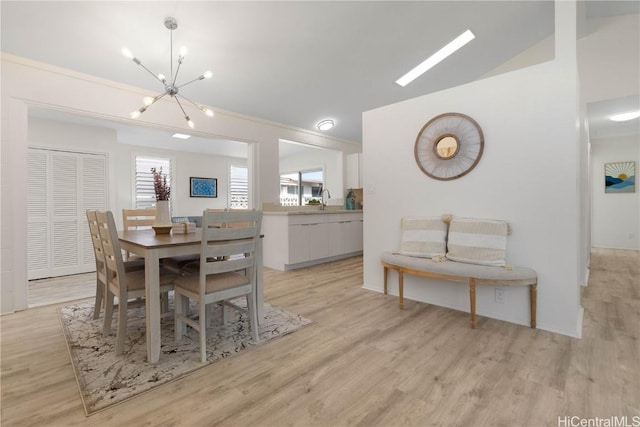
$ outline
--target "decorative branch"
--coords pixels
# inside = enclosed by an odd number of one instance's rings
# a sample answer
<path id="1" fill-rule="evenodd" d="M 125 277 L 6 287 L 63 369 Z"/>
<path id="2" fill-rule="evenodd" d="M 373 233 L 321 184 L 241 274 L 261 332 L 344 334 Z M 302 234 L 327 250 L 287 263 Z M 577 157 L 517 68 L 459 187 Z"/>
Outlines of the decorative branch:
<path id="1" fill-rule="evenodd" d="M 167 183 L 167 176 L 162 174 L 162 168 L 161 166 L 158 172 L 155 168 L 151 168 L 154 180 L 154 189 L 157 201 L 165 201 L 170 199 L 170 195 L 171 191 L 170 187 Z"/>

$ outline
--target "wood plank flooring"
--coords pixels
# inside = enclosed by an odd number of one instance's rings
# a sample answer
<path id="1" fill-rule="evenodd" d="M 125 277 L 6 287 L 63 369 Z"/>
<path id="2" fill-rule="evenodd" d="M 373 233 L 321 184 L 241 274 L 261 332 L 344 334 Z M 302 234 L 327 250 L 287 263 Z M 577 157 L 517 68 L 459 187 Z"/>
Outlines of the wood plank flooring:
<path id="1" fill-rule="evenodd" d="M 314 320 L 313 324 L 293 334 L 233 358 L 211 365 L 193 374 L 87 418 L 85 417 L 55 306 L 44 306 L 1 317 L 1 426 L 134 425 L 139 426 L 345 426 L 558 426 L 558 416 L 603 417 L 640 416 L 640 251 L 593 250 L 590 286 L 583 289 L 584 336 L 581 340 L 481 317 L 476 330 L 469 329 L 468 314 L 408 300 L 403 311 L 398 311 L 396 297 L 362 290 L 362 257 L 288 272 L 265 270 L 265 300 Z"/>

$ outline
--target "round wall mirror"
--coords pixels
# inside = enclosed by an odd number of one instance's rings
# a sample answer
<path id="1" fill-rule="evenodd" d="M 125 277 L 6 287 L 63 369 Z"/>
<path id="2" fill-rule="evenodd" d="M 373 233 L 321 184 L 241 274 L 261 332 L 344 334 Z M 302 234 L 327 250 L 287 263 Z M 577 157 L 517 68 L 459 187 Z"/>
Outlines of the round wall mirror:
<path id="1" fill-rule="evenodd" d="M 458 139 L 452 135 L 443 135 L 439 140 L 435 142 L 434 146 L 435 154 L 442 159 L 448 159 L 455 156 L 458 153 L 460 146 Z"/>
<path id="2" fill-rule="evenodd" d="M 435 117 L 428 121 L 420 131 L 417 137 L 414 149 L 416 161 L 421 170 L 428 176 L 438 180 L 452 180 L 463 176 L 470 172 L 477 164 L 482 156 L 484 144 L 484 137 L 481 129 L 477 122 L 468 116 L 460 113 L 446 113 Z"/>

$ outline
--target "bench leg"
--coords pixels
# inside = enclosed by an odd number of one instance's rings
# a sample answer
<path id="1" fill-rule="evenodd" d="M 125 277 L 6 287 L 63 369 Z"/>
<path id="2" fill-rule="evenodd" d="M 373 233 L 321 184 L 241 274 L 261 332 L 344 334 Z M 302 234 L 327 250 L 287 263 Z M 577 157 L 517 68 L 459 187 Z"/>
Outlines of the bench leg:
<path id="1" fill-rule="evenodd" d="M 398 282 L 399 302 L 399 308 L 403 310 L 403 272 L 402 270 L 398 270 Z"/>
<path id="2" fill-rule="evenodd" d="M 388 271 L 388 267 L 384 266 L 384 294 L 387 295 L 388 287 L 387 281 Z"/>
<path id="3" fill-rule="evenodd" d="M 470 308 L 470 314 L 471 328 L 475 330 L 476 324 L 476 278 L 470 278 L 469 281 Z"/>
<path id="4" fill-rule="evenodd" d="M 536 321 L 537 299 L 537 284 L 533 284 L 531 285 L 530 286 L 530 305 L 531 315 L 530 313 L 531 319 L 531 328 L 536 329 Z"/>

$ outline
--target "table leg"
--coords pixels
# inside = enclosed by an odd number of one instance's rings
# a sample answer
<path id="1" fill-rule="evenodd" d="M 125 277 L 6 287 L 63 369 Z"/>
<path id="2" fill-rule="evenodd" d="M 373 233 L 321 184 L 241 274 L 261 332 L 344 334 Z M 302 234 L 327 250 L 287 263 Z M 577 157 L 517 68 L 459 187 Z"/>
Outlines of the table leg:
<path id="1" fill-rule="evenodd" d="M 146 335 L 147 359 L 149 363 L 155 363 L 159 362 L 161 341 L 160 320 L 160 295 L 159 260 L 157 251 L 147 251 L 145 254 L 145 273 Z"/>

